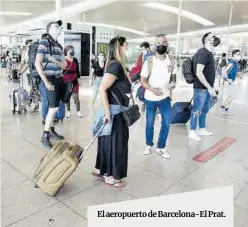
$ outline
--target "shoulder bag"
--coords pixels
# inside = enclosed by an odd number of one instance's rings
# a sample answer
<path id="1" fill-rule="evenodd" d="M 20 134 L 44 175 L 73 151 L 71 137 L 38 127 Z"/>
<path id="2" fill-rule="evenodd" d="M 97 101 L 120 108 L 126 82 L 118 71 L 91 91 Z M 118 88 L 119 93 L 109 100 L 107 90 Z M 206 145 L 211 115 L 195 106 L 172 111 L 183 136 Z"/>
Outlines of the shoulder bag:
<path id="1" fill-rule="evenodd" d="M 141 116 L 138 105 L 136 104 L 135 103 L 131 92 L 132 106 L 126 108 L 122 106 L 119 100 L 116 95 L 115 95 L 113 91 L 111 91 L 112 96 L 114 97 L 118 104 L 122 109 L 123 111 L 123 115 L 126 125 L 127 126 L 129 127 L 133 125 L 140 117 Z"/>

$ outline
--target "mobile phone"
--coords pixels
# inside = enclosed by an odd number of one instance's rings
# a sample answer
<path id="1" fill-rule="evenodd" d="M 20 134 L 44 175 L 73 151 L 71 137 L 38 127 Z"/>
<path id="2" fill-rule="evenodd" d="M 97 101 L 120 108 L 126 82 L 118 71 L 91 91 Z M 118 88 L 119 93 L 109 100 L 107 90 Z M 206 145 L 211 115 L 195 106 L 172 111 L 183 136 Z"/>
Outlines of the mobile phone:
<path id="1" fill-rule="evenodd" d="M 172 74 L 170 78 L 170 79 L 169 83 L 173 83 L 171 82 L 176 83 L 176 74 Z"/>

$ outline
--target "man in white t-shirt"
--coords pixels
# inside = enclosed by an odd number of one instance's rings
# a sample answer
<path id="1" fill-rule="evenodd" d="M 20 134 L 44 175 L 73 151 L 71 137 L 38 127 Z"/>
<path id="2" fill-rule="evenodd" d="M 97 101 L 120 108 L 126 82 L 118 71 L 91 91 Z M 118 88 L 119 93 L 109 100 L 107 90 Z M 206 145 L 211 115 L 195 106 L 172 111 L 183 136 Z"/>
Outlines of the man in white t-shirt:
<path id="1" fill-rule="evenodd" d="M 172 63 L 168 55 L 166 54 L 168 49 L 168 40 L 164 35 L 160 35 L 156 37 L 155 43 L 156 47 L 156 52 L 155 56 L 151 56 L 152 60 L 152 67 L 149 73 L 149 59 L 147 59 L 143 65 L 141 73 L 141 82 L 142 86 L 146 89 L 145 93 L 146 113 L 146 146 L 143 152 L 143 154 L 147 155 L 151 153 L 152 146 L 154 145 L 153 141 L 154 131 L 154 125 L 156 113 L 157 108 L 161 114 L 162 121 L 159 138 L 157 146 L 157 153 L 161 155 L 164 158 L 168 159 L 171 156 L 167 153 L 166 146 L 166 141 L 168 136 L 170 121 L 170 111 L 171 107 L 170 96 L 170 90 L 175 87 L 175 82 L 170 82 L 172 72 L 173 68 Z"/>

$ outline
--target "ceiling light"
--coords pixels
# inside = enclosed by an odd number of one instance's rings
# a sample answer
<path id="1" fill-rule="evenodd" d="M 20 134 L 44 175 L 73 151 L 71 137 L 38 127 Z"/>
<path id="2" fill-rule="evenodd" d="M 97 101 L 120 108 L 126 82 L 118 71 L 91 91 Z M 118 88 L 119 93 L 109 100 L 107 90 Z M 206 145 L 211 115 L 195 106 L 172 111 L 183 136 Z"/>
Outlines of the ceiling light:
<path id="1" fill-rule="evenodd" d="M 100 7 L 114 2 L 118 0 L 99 0 L 97 1 L 87 0 L 71 6 L 70 6 L 67 8 L 62 9 L 63 20 L 69 19 L 72 16 L 74 16 L 80 13 Z M 0 28 L 0 33 L 3 32 L 5 32 L 9 30 L 18 28 L 20 27 L 29 25 L 31 23 L 37 23 L 41 21 L 48 21 L 55 20 L 56 18 L 56 13 L 54 12 L 47 14 L 40 17 L 33 18 L 32 20 L 26 20 L 19 23 L 14 24 L 3 27 Z"/>
<path id="2" fill-rule="evenodd" d="M 147 33 L 145 33 L 142 31 L 129 28 L 118 26 L 113 25 L 109 24 L 98 23 L 84 22 L 80 22 L 77 24 L 84 24 L 92 26 L 102 27 L 115 29 L 128 32 L 133 33 L 139 35 L 151 35 Z"/>
<path id="3" fill-rule="evenodd" d="M 13 16 L 28 16 L 33 14 L 34 13 L 22 12 L 0 12 L 0 15 Z"/>
<path id="4" fill-rule="evenodd" d="M 214 23 L 200 16 L 183 9 L 181 11 L 181 15 L 184 17 L 194 21 L 201 24 L 205 26 L 213 26 L 214 24 Z M 168 12 L 170 12 L 178 15 L 179 13 L 179 8 L 178 8 L 171 6 L 159 3 L 155 3 L 151 2 L 152 3 L 147 3 L 142 5 L 145 7 L 161 10 Z"/>

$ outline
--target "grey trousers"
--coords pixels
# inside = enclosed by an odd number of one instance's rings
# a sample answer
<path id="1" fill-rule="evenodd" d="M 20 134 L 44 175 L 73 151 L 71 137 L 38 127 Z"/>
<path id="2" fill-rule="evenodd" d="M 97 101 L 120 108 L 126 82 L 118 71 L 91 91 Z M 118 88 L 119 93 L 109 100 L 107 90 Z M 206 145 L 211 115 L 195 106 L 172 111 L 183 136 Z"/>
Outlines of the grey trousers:
<path id="1" fill-rule="evenodd" d="M 80 112 L 80 107 L 79 94 L 77 93 L 73 93 L 72 95 L 76 108 L 77 113 L 79 110 Z M 70 100 L 67 104 L 66 102 L 67 111 L 70 111 Z"/>

